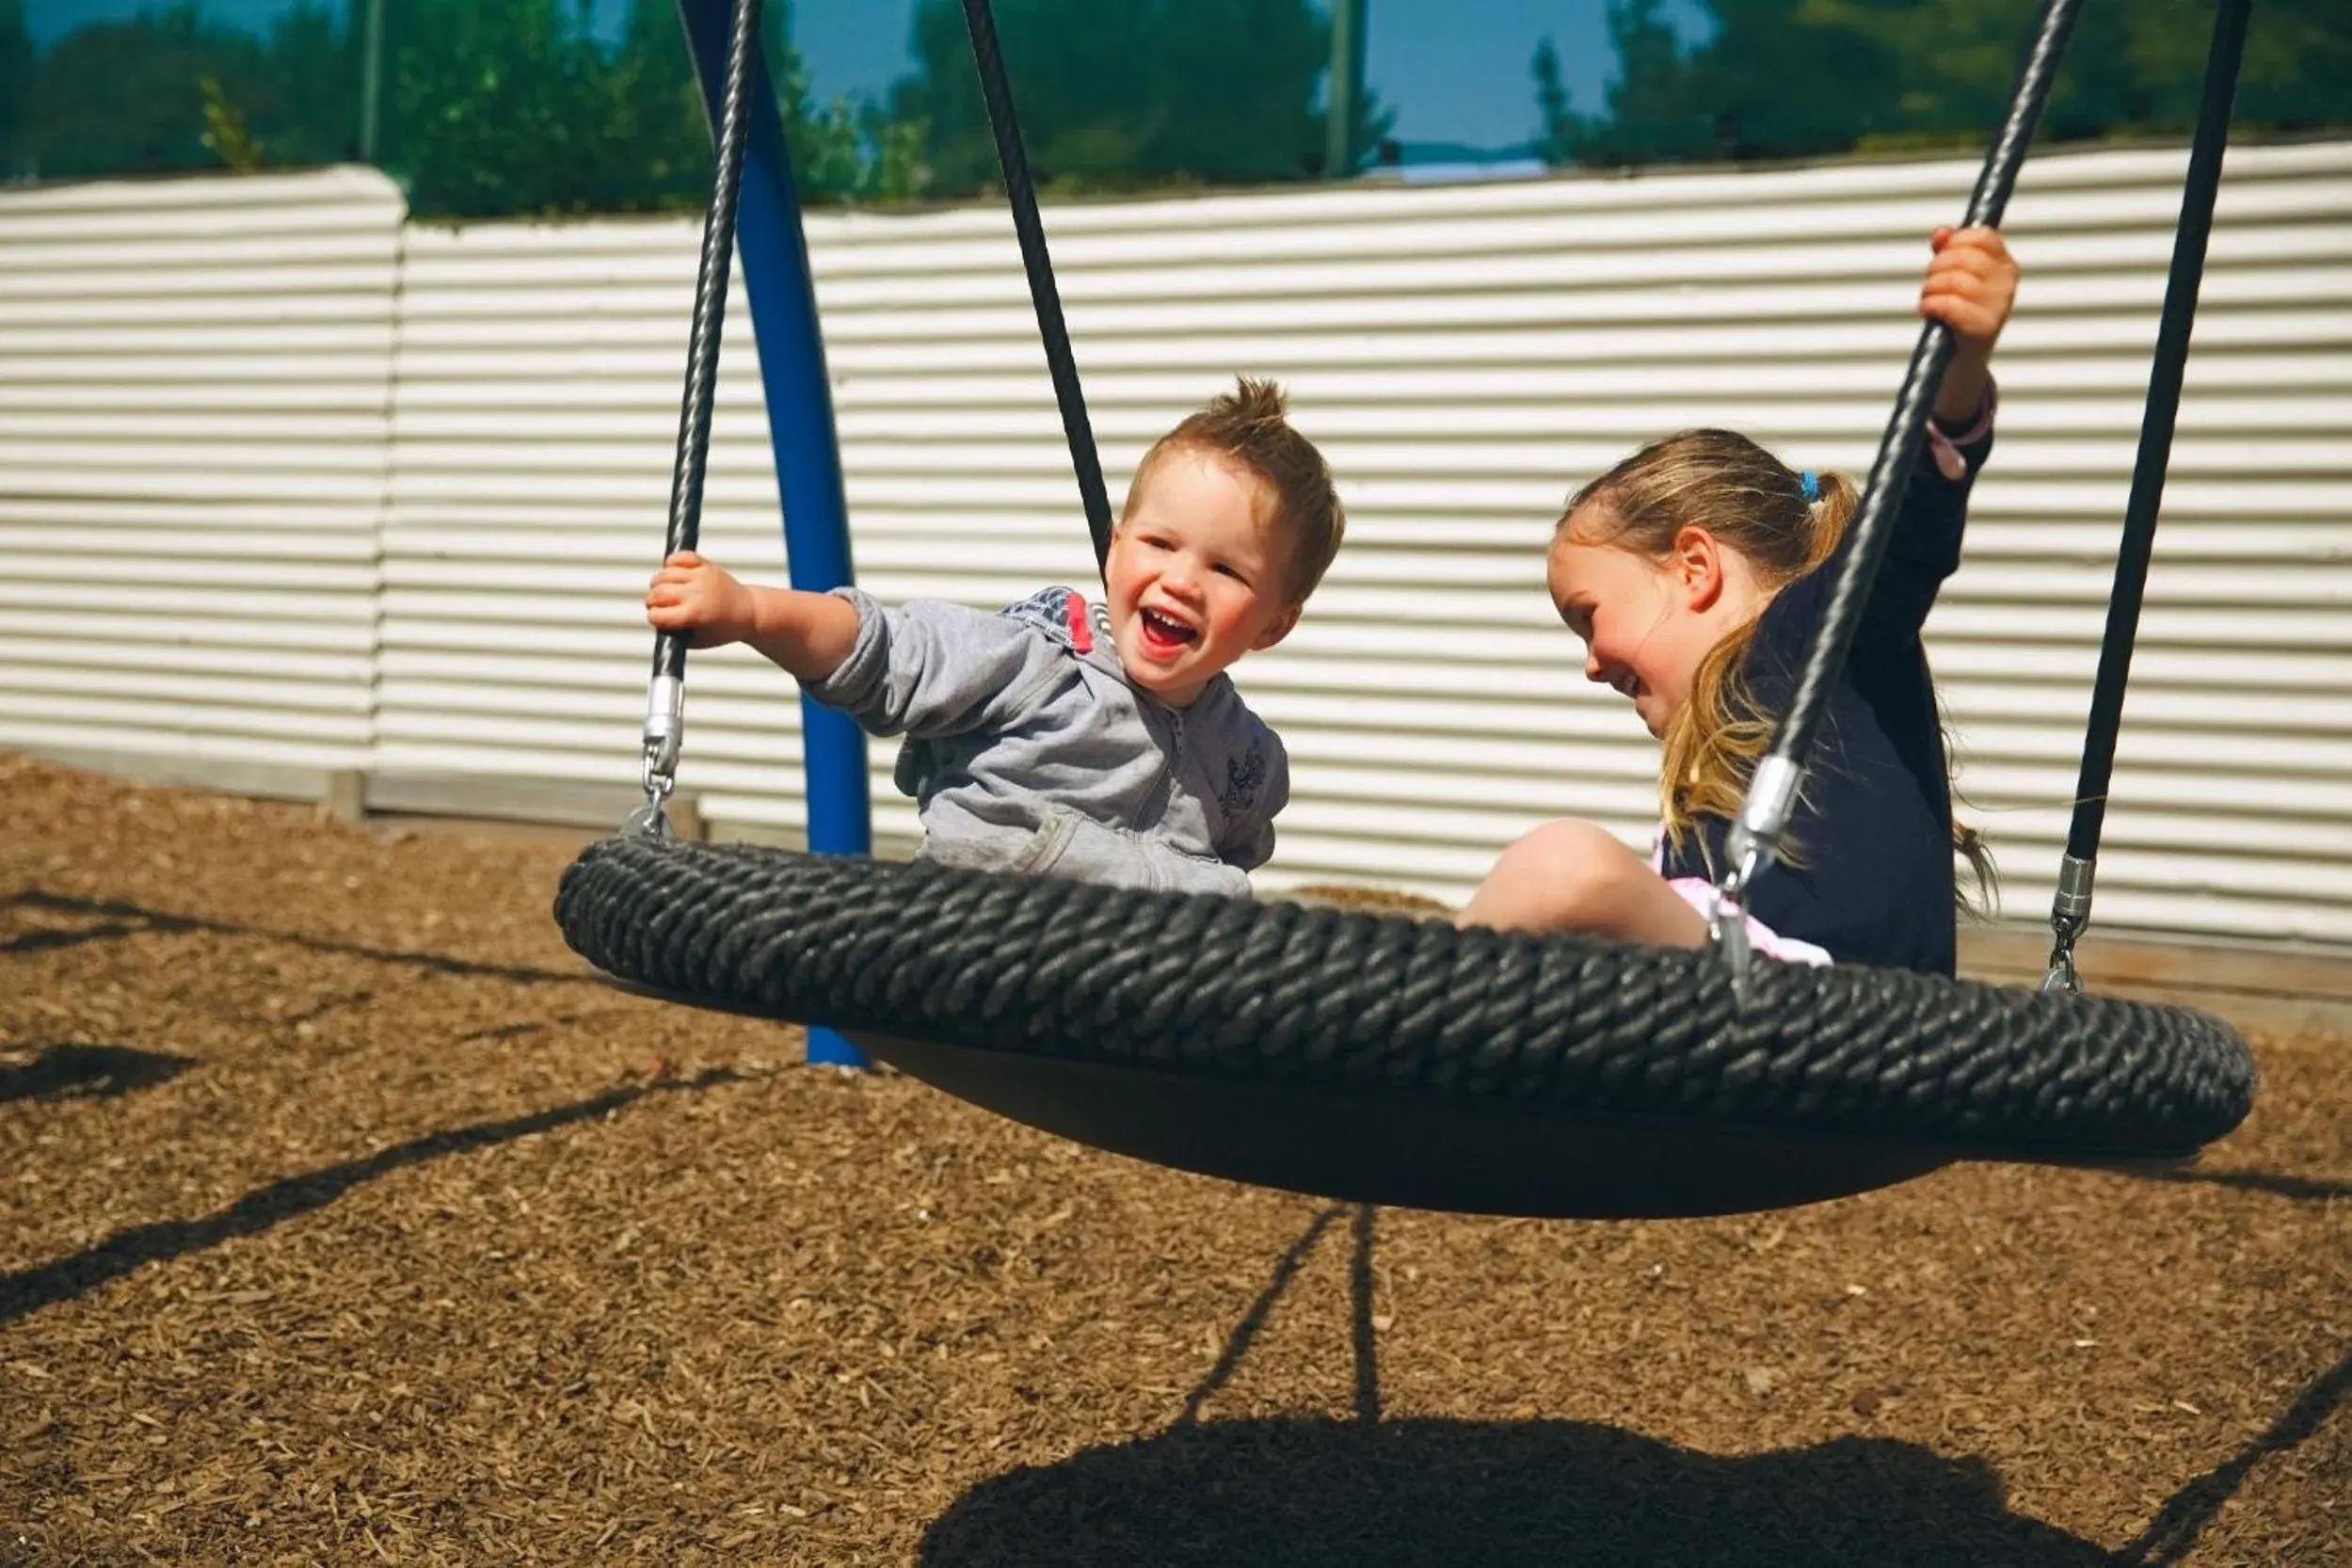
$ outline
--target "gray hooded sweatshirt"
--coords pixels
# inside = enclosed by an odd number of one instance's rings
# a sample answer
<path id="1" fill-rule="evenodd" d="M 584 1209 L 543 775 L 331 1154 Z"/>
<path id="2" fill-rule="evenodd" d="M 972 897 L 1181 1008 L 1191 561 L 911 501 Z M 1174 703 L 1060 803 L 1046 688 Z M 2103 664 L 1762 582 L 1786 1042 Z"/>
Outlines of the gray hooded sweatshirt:
<path id="1" fill-rule="evenodd" d="M 1249 896 L 1247 871 L 1265 863 L 1274 847 L 1273 817 L 1288 801 L 1288 759 L 1282 744 L 1220 673 L 1190 706 L 1175 709 L 1127 680 L 1114 649 L 1106 610 L 1057 586 L 992 615 L 938 600 L 886 606 L 856 587 L 833 590 L 858 611 L 859 630 L 850 652 L 832 676 L 805 689 L 878 736 L 905 735 L 896 772 L 898 788 L 917 799 L 925 834 L 918 857 L 938 863 L 1143 888 Z"/>

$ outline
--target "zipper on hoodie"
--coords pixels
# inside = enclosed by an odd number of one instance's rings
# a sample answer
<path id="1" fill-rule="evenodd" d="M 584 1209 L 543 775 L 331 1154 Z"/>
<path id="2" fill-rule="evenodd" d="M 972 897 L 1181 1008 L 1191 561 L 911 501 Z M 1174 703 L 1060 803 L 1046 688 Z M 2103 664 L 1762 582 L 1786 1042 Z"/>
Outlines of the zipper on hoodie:
<path id="1" fill-rule="evenodd" d="M 1148 809 L 1139 816 L 1137 825 L 1139 833 L 1157 828 L 1164 819 L 1172 799 L 1177 772 L 1181 765 L 1186 742 L 1183 712 L 1161 704 L 1169 724 L 1169 744 L 1163 752 L 1161 767 L 1154 785 Z"/>

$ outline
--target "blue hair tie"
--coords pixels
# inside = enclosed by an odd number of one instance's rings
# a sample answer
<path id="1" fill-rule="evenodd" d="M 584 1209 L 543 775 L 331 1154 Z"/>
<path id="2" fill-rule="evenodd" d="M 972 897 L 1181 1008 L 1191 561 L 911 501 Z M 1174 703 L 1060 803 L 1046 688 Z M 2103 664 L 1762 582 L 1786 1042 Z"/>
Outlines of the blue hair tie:
<path id="1" fill-rule="evenodd" d="M 1820 490 L 1819 477 L 1813 470 L 1800 471 L 1798 477 L 1800 495 L 1809 504 L 1819 498 Z"/>

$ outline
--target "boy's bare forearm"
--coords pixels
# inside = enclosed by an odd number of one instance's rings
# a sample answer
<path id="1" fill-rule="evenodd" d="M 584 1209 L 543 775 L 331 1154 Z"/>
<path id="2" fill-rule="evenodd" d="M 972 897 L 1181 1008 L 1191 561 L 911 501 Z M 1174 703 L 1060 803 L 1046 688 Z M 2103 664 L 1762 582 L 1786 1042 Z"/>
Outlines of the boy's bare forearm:
<path id="1" fill-rule="evenodd" d="M 822 681 L 836 673 L 856 643 L 859 616 L 854 606 L 841 598 L 790 589 L 749 587 L 750 621 L 742 641 L 798 680 Z"/>

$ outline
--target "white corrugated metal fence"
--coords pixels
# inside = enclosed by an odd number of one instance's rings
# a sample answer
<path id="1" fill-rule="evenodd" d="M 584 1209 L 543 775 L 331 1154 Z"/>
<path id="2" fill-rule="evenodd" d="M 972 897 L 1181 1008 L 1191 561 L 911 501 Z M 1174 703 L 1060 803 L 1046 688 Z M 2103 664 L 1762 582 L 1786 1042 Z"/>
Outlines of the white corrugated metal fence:
<path id="1" fill-rule="evenodd" d="M 397 187 L 372 170 L 344 168 L 278 179 L 104 183 L 0 194 L 0 744 L 100 759 L 120 756 L 221 780 L 363 766 L 369 755 L 379 531 L 386 492 L 393 319 L 406 208 Z"/>
<path id="2" fill-rule="evenodd" d="M 188 747 L 225 756 L 296 744 L 278 715 L 299 711 L 304 759 L 351 752 L 381 771 L 631 783 L 648 641 L 635 607 L 664 519 L 697 232 L 679 219 L 393 230 L 361 174 L 202 182 L 0 197 L 0 744 Z M 1296 790 L 1269 881 L 1371 880 L 1459 896 L 1511 838 L 1546 815 L 1587 813 L 1639 840 L 1653 815 L 1655 751 L 1618 698 L 1590 686 L 1542 591 L 1541 549 L 1563 494 L 1641 440 L 1692 423 L 1732 424 L 1810 467 L 1865 468 L 1912 338 L 1925 234 L 1962 205 L 1976 165 L 1960 160 L 1446 187 L 1345 189 L 1054 206 L 1047 221 L 1113 497 L 1149 440 L 1240 372 L 1276 375 L 1339 473 L 1351 518 L 1348 546 L 1289 643 L 1240 667 L 1242 686 L 1291 745 Z M 2229 159 L 2100 871 L 2103 924 L 2352 941 L 2352 143 L 2238 148 Z M 2000 853 L 2012 914 L 2039 916 L 2062 840 L 2185 152 L 2049 153 L 2030 164 L 2007 225 L 2027 282 L 2001 354 L 2001 445 L 1976 495 L 1967 559 L 1929 627 L 1973 814 Z M 1093 571 L 1008 218 L 988 207 L 908 216 L 815 214 L 808 219 L 861 581 L 887 598 L 930 593 L 992 605 Z M 738 649 L 693 660 L 684 786 L 718 822 L 788 830 L 800 821 L 796 697 L 790 681 Z M 748 576 L 782 578 L 775 486 L 747 314 L 734 310 L 721 374 L 703 545 Z M 104 659 L 67 648 L 56 551 L 119 547 Z M 248 203 L 233 247 L 191 238 L 164 264 L 111 235 L 171 232 Z M 875 748 L 877 828 L 914 831 Z M 364 392 L 388 334 L 399 266 L 390 405 Z M 298 637 L 322 659 L 299 680 L 266 651 Z M 373 728 L 348 665 L 373 647 Z M 249 607 L 232 646 L 210 593 Z M 163 657 L 183 620 L 213 638 Z"/>

